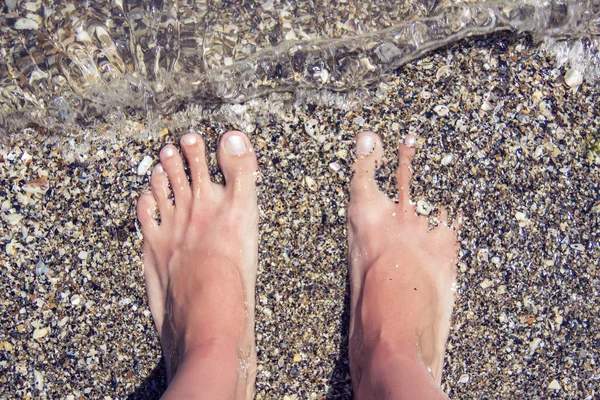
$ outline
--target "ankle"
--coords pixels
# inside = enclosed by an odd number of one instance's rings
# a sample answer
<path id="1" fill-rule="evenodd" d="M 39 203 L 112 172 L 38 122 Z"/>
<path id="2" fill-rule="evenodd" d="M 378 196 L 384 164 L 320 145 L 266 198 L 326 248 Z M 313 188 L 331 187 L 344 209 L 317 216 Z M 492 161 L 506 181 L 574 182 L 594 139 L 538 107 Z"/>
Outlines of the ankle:
<path id="1" fill-rule="evenodd" d="M 199 393 L 203 393 L 202 398 L 234 398 L 239 381 L 240 362 L 237 343 L 225 340 L 215 339 L 199 343 L 185 351 L 178 359 L 177 365 L 167 365 L 169 378 L 169 389 L 164 397 L 170 399 L 185 398 L 196 398 Z"/>
<path id="2" fill-rule="evenodd" d="M 430 371 L 422 360 L 415 342 L 381 340 L 369 353 L 366 358 L 366 362 L 356 389 L 358 399 L 369 398 L 388 399 L 386 398 L 403 399 L 423 398 L 432 399 L 448 398 L 438 387 Z M 393 397 L 389 396 L 393 393 Z"/>

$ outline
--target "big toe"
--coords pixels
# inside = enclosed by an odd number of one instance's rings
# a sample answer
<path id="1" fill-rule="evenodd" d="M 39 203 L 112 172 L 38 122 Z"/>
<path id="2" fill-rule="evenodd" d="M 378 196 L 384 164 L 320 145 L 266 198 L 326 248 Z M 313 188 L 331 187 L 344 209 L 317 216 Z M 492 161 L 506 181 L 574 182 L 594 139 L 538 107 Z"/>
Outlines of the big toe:
<path id="1" fill-rule="evenodd" d="M 381 163 L 383 152 L 382 144 L 378 135 L 372 132 L 367 131 L 359 134 L 357 138 L 356 149 L 357 158 L 353 166 L 354 174 L 351 184 L 351 191 L 350 196 L 352 202 L 368 199 L 380 195 L 375 179 L 375 172 Z"/>
<path id="2" fill-rule="evenodd" d="M 221 139 L 218 151 L 218 157 L 219 165 L 225 177 L 227 191 L 234 197 L 247 197 L 250 195 L 255 196 L 256 177 L 258 169 L 256 154 L 247 136 L 238 131 L 230 131 L 224 135 Z"/>

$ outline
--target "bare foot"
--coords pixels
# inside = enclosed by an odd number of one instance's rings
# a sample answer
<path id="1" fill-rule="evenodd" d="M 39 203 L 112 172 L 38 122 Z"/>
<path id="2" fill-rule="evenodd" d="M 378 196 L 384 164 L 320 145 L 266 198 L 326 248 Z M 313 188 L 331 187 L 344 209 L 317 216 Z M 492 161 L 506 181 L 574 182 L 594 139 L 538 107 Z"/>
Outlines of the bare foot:
<path id="1" fill-rule="evenodd" d="M 251 398 L 253 394 L 256 369 L 256 357 L 254 337 L 254 296 L 257 264 L 258 212 L 255 185 L 257 166 L 256 156 L 247 137 L 239 132 L 229 132 L 222 137 L 218 151 L 219 165 L 225 176 L 226 186 L 211 183 L 205 158 L 205 147 L 202 138 L 196 134 L 187 134 L 181 140 L 191 175 L 191 185 L 184 170 L 183 161 L 176 147 L 172 145 L 165 146 L 160 153 L 161 163 L 154 168 L 151 180 L 152 193 L 143 194 L 139 199 L 137 213 L 144 233 L 144 269 L 149 304 L 161 342 L 168 372 L 169 387 L 164 397 L 191 398 L 196 388 L 200 389 L 194 396 L 206 398 Z M 160 213 L 160 224 L 153 218 L 157 207 Z"/>
<path id="2" fill-rule="evenodd" d="M 439 218 L 440 225 L 428 231 L 428 219 L 417 215 L 414 207 L 409 203 L 410 163 L 415 150 L 405 145 L 400 146 L 399 153 L 400 160 L 397 175 L 399 203 L 394 202 L 378 189 L 374 174 L 383 152 L 380 138 L 370 131 L 359 134 L 357 145 L 358 159 L 354 165 L 355 175 L 352 182 L 349 210 L 349 248 L 351 283 L 350 363 L 354 389 L 358 398 L 403 398 L 401 391 L 411 385 L 413 398 L 429 398 L 421 389 L 425 388 L 438 397 L 443 396 L 439 388 L 453 302 L 458 247 L 457 229 L 447 226 L 447 212 L 442 208 Z"/>

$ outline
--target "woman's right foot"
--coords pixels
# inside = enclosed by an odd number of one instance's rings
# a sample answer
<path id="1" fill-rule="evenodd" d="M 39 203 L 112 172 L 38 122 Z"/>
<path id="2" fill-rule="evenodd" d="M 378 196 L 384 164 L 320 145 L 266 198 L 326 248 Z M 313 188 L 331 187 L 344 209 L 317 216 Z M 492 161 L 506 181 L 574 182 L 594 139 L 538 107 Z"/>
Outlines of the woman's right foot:
<path id="1" fill-rule="evenodd" d="M 397 176 L 399 199 L 397 204 L 377 188 L 374 174 L 383 153 L 381 141 L 373 132 L 363 132 L 357 138 L 357 160 L 354 165 L 355 174 L 352 181 L 349 209 L 349 247 L 351 291 L 350 362 L 354 391 L 358 398 L 433 398 L 445 396 L 439 389 L 454 297 L 458 245 L 457 236 L 458 226 L 452 227 L 447 226 L 447 212 L 442 208 L 438 227 L 428 230 L 428 219 L 417 215 L 414 206 L 409 202 L 410 165 L 414 149 L 406 145 L 400 146 Z M 414 137 L 407 137 L 407 143 L 414 142 Z"/>

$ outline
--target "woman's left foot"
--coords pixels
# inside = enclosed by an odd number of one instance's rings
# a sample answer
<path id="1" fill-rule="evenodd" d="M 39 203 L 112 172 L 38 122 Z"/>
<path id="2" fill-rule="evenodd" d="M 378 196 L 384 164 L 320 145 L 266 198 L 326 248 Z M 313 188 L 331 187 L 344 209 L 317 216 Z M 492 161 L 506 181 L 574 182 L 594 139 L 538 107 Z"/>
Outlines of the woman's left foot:
<path id="1" fill-rule="evenodd" d="M 189 184 L 178 149 L 172 145 L 165 146 L 160 153 L 161 163 L 154 168 L 151 180 L 152 193 L 143 194 L 138 201 L 137 213 L 144 235 L 144 268 L 149 305 L 159 334 L 167 367 L 171 391 L 174 382 L 187 378 L 176 372 L 194 363 L 189 379 L 198 383 L 206 379 L 202 395 L 208 396 L 209 387 L 213 388 L 218 398 L 252 398 L 256 371 L 256 356 L 254 336 L 254 297 L 257 265 L 258 213 L 255 183 L 258 166 L 255 153 L 249 140 L 243 133 L 234 131 L 223 135 L 218 150 L 218 161 L 226 181 L 225 187 L 211 182 L 205 158 L 205 145 L 200 135 L 189 133 L 180 140 L 192 176 Z M 232 397 L 222 390 L 231 386 Z M 157 208 L 160 214 L 160 223 L 154 217 Z M 204 360 L 206 365 L 197 367 L 195 362 Z"/>

